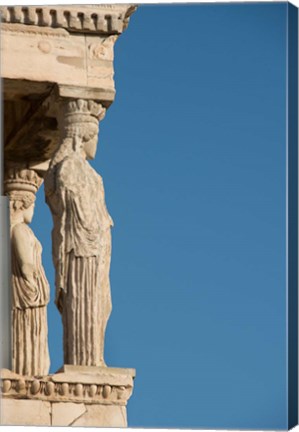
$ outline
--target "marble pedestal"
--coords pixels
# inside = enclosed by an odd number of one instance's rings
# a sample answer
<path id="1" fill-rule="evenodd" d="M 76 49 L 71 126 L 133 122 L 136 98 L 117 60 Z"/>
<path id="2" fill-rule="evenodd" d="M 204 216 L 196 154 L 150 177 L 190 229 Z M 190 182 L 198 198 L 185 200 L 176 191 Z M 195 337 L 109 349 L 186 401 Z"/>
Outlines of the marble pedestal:
<path id="1" fill-rule="evenodd" d="M 135 369 L 129 369 L 98 367 L 75 366 L 66 365 L 54 375 L 39 377 L 29 377 L 16 374 L 7 369 L 1 369 L 1 425 L 65 426 L 127 427 L 127 402 L 133 392 L 133 380 L 135 376 Z"/>

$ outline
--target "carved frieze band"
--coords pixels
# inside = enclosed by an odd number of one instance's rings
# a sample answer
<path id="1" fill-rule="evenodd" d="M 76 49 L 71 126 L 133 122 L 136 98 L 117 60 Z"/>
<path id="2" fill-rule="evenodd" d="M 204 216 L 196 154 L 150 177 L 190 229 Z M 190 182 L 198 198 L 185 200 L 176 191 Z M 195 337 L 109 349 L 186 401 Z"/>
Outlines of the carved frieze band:
<path id="1" fill-rule="evenodd" d="M 83 402 L 86 404 L 121 405 L 125 406 L 132 393 L 133 386 L 121 386 L 105 384 L 102 385 L 86 383 L 62 382 L 52 382 L 51 377 L 35 378 L 31 378 L 23 377 L 18 379 L 1 379 L 1 397 L 5 398 L 22 399 L 35 399 L 53 402 Z"/>
<path id="2" fill-rule="evenodd" d="M 5 23 L 15 23 L 47 27 L 60 28 L 64 28 L 70 31 L 89 33 L 116 34 L 122 33 L 126 28 L 128 24 L 130 15 L 135 11 L 136 6 L 132 5 L 96 5 L 92 7 L 90 6 L 65 7 L 61 6 L 44 7 L 30 6 L 0 6 L 1 21 Z"/>

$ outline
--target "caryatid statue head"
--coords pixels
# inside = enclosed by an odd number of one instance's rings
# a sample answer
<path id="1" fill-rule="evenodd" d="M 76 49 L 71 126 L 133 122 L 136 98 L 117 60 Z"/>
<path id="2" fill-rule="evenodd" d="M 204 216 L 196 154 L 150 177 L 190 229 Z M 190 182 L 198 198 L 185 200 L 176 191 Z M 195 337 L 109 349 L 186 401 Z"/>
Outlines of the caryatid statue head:
<path id="1" fill-rule="evenodd" d="M 99 126 L 99 121 L 104 118 L 106 110 L 101 104 L 91 100 L 75 99 L 73 100 L 68 100 L 62 104 L 61 114 L 59 117 L 59 123 L 62 134 L 62 139 L 72 139 L 73 150 L 77 152 L 82 152 L 84 157 L 87 159 L 93 159 L 95 156 L 97 146 Z"/>
<path id="2" fill-rule="evenodd" d="M 42 183 L 42 179 L 34 170 L 14 167 L 15 168 L 10 168 L 5 172 L 4 185 L 4 193 L 9 197 L 10 207 L 10 218 L 12 224 L 18 221 L 27 223 L 28 225 L 31 221 L 33 216 L 36 193 Z"/>

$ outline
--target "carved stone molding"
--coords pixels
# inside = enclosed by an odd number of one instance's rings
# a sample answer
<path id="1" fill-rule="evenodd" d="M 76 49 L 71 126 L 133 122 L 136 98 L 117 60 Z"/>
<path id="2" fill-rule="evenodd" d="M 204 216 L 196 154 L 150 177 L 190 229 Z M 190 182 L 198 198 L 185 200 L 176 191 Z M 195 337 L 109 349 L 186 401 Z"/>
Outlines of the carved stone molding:
<path id="1" fill-rule="evenodd" d="M 2 23 L 14 23 L 44 27 L 63 28 L 71 32 L 97 33 L 100 34 L 119 34 L 123 32 L 127 26 L 131 15 L 135 10 L 137 6 L 123 4 L 121 5 L 99 5 L 57 6 L 4 6 L 0 7 L 1 19 Z"/>
<path id="2" fill-rule="evenodd" d="M 133 378 L 135 375 L 135 370 L 131 369 L 100 368 L 96 371 L 87 373 L 81 372 L 79 368 L 72 370 L 71 365 L 66 367 L 67 372 L 58 373 L 53 375 L 35 377 L 18 375 L 6 369 L 1 369 L 1 397 L 11 399 L 29 399 L 46 401 L 51 402 L 69 402 L 89 404 L 114 405 L 126 406 L 133 390 Z"/>

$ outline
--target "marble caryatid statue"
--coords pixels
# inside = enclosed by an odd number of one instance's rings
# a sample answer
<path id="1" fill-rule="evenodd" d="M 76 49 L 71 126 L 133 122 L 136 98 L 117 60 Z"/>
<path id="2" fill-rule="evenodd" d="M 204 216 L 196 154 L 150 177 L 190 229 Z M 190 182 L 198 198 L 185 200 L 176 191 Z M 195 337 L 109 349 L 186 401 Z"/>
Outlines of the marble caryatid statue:
<path id="1" fill-rule="evenodd" d="M 61 114 L 59 121 L 62 142 L 52 160 L 45 179 L 46 200 L 50 207 L 53 217 L 54 226 L 52 234 L 53 258 L 56 271 L 56 304 L 62 315 L 64 338 L 64 363 L 75 365 L 104 366 L 104 338 L 106 326 L 111 310 L 111 301 L 109 275 L 111 252 L 111 227 L 113 223 L 105 204 L 103 181 L 101 177 L 90 165 L 87 160 L 94 158 L 97 146 L 99 122 L 106 110 L 99 104 L 93 101 L 70 99 L 61 104 Z"/>
<path id="2" fill-rule="evenodd" d="M 12 293 L 12 370 L 18 374 L 35 376 L 36 375 L 48 375 L 50 363 L 48 345 L 47 308 L 50 292 L 49 285 L 42 264 L 42 249 L 41 245 L 28 225 L 32 220 L 34 209 L 35 195 L 42 181 L 38 175 L 33 170 L 12 168 L 7 171 L 4 183 L 5 193 L 10 199 L 11 253 Z"/>

